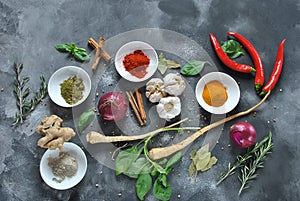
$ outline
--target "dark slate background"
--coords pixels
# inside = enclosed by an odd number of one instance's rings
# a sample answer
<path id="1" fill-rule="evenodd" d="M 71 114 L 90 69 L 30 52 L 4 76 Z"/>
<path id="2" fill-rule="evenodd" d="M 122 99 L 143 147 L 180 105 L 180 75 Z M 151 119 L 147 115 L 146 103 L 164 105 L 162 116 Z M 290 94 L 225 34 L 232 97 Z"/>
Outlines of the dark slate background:
<path id="1" fill-rule="evenodd" d="M 253 91 L 253 78 L 229 70 L 221 64 L 212 49 L 208 33 L 213 32 L 220 40 L 226 40 L 226 31 L 236 31 L 247 37 L 255 46 L 260 53 L 265 66 L 266 80 L 271 73 L 274 64 L 277 48 L 282 39 L 286 38 L 284 69 L 278 84 L 265 104 L 257 112 L 256 117 L 249 115 L 240 119 L 251 121 L 256 127 L 260 135 L 265 135 L 271 130 L 274 136 L 274 148 L 272 154 L 265 163 L 265 168 L 259 171 L 259 176 L 241 196 L 237 196 L 239 182 L 236 176 L 230 178 L 218 187 L 214 186 L 220 173 L 226 169 L 228 162 L 233 162 L 239 150 L 234 147 L 228 147 L 229 139 L 227 135 L 230 123 L 225 124 L 223 134 L 213 152 L 219 160 L 216 166 L 208 172 L 198 175 L 196 182 L 187 176 L 189 161 L 187 153 L 169 177 L 173 188 L 172 200 L 225 200 L 262 200 L 278 201 L 284 200 L 293 201 L 299 199 L 300 180 L 299 145 L 300 140 L 299 111 L 300 103 L 299 99 L 300 29 L 300 0 L 249 1 L 193 0 L 150 0 L 146 1 L 136 0 L 121 1 L 103 0 L 50 0 L 0 0 L 0 102 L 0 200 L 106 200 L 137 200 L 134 188 L 134 181 L 122 176 L 115 177 L 114 171 L 99 163 L 86 152 L 88 159 L 88 169 L 85 178 L 74 188 L 63 191 L 54 190 L 45 184 L 39 175 L 39 162 L 45 150 L 35 146 L 40 136 L 33 131 L 45 115 L 57 114 L 64 118 L 64 126 L 74 127 L 71 109 L 61 108 L 53 103 L 48 97 L 32 114 L 24 124 L 16 127 L 11 127 L 16 109 L 15 98 L 13 92 L 13 62 L 24 63 L 23 75 L 30 75 L 30 85 L 34 92 L 38 88 L 40 74 L 47 79 L 59 68 L 67 65 L 81 65 L 53 48 L 54 44 L 75 42 L 79 47 L 87 47 L 88 37 L 96 38 L 100 37 L 109 38 L 124 32 L 141 28 L 160 28 L 172 30 L 185 35 L 203 46 L 220 70 L 233 76 L 240 84 L 242 99 L 249 103 L 239 103 L 236 112 L 256 103 L 259 98 L 254 94 L 242 92 Z M 239 62 L 251 63 L 247 53 Z M 70 140 L 80 145 L 81 142 L 77 136 Z M 151 193 L 145 200 L 155 200 Z"/>

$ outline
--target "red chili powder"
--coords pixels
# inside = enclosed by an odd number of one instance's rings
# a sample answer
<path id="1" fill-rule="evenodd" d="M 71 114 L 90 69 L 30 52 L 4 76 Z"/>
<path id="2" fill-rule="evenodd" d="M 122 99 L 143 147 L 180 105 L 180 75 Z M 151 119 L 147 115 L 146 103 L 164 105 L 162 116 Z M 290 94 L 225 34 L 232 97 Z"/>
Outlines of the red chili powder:
<path id="1" fill-rule="evenodd" d="M 141 50 L 137 50 L 130 54 L 126 55 L 123 61 L 123 64 L 126 70 L 134 76 L 138 78 L 144 78 L 147 73 L 147 67 L 149 66 L 150 60 Z"/>

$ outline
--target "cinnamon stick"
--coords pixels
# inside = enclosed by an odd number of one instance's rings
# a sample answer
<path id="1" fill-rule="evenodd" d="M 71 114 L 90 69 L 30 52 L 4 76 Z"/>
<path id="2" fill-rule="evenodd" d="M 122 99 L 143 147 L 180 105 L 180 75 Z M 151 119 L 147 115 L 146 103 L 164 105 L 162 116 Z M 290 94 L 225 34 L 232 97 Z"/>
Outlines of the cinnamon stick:
<path id="1" fill-rule="evenodd" d="M 146 124 L 146 113 L 144 107 L 142 96 L 138 88 L 137 90 L 136 88 L 135 93 L 136 91 L 136 96 L 138 105 L 140 112 L 140 114 L 142 119 Z"/>
<path id="2" fill-rule="evenodd" d="M 126 94 L 128 98 L 130 104 L 134 112 L 136 117 L 138 120 L 140 125 L 144 125 L 144 123 L 141 118 L 140 115 L 140 114 L 137 107 L 136 106 L 132 97 L 129 92 L 126 92 Z"/>
<path id="3" fill-rule="evenodd" d="M 106 62 L 109 62 L 111 60 L 111 56 L 102 48 L 104 47 L 100 47 L 100 53 L 102 57 L 103 57 Z M 93 38 L 89 38 L 88 43 L 89 44 L 90 44 L 93 49 L 94 47 L 94 49 L 99 47 L 99 45 Z M 105 41 L 104 38 L 103 40 Z"/>
<path id="4" fill-rule="evenodd" d="M 102 37 L 100 38 L 99 39 L 99 43 L 97 45 L 95 56 L 94 61 L 92 67 L 93 70 L 96 70 L 98 65 L 101 58 L 101 48 L 102 48 L 105 41 Z"/>

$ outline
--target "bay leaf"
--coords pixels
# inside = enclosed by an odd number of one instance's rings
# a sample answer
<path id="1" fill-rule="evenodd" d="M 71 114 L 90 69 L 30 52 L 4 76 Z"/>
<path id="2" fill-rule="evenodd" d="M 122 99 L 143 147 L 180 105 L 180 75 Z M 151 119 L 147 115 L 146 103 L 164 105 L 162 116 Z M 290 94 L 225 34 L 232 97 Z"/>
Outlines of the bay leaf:
<path id="1" fill-rule="evenodd" d="M 218 160 L 215 156 L 212 156 L 210 159 L 210 160 L 206 167 L 204 167 L 201 171 L 203 172 L 209 170 L 212 166 L 216 164 Z"/>
<path id="2" fill-rule="evenodd" d="M 160 53 L 158 59 L 158 69 L 162 75 L 163 74 L 166 72 L 168 68 L 179 68 L 181 65 L 177 62 L 173 60 L 170 60 L 165 58 L 163 53 Z"/>

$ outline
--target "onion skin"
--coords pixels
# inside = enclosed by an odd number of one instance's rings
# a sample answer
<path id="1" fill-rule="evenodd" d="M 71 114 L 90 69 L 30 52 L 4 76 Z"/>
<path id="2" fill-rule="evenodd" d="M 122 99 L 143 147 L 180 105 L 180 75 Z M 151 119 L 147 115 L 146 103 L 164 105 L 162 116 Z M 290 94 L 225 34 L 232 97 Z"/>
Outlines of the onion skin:
<path id="1" fill-rule="evenodd" d="M 117 121 L 121 119 L 126 115 L 127 107 L 128 107 L 127 102 L 124 96 L 119 92 L 108 92 L 101 97 L 98 103 L 98 110 L 103 119 L 109 121 Z"/>
<path id="2" fill-rule="evenodd" d="M 255 127 L 251 124 L 246 122 L 239 122 L 234 124 L 230 127 L 230 138 L 232 142 L 238 146 L 243 148 L 247 148 L 256 143 L 256 131 Z"/>

